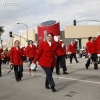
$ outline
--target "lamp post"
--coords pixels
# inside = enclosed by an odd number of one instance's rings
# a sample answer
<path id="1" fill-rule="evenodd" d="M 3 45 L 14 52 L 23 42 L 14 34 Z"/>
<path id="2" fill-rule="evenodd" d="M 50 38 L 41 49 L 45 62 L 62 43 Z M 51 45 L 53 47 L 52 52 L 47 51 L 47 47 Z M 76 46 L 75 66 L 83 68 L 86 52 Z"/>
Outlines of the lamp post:
<path id="1" fill-rule="evenodd" d="M 22 23 L 16 23 L 18 24 L 22 24 L 26 26 L 27 30 L 27 42 L 28 40 L 28 26 L 26 24 Z"/>

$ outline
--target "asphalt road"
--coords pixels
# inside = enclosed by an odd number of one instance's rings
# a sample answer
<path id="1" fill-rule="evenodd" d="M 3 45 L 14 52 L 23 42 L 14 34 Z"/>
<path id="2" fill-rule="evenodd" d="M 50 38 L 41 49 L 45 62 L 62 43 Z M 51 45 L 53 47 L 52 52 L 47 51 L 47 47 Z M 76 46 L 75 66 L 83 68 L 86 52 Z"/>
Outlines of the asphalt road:
<path id="1" fill-rule="evenodd" d="M 100 70 L 94 70 L 93 65 L 92 63 L 88 70 L 86 69 L 84 65 L 85 65 L 87 59 L 79 59 L 80 62 L 77 65 L 73 59 L 73 64 L 69 64 L 69 59 L 67 59 L 66 63 L 69 75 L 63 75 L 62 69 L 60 69 L 60 71 L 61 75 L 56 75 L 55 70 L 54 71 L 53 75 L 55 83 L 56 83 L 56 87 L 57 91 L 58 92 L 54 93 L 50 90 L 45 89 L 45 74 L 43 70 L 39 66 L 37 69 L 36 74 L 33 75 L 37 77 L 30 76 L 28 70 L 27 64 L 24 64 L 24 76 L 22 80 L 23 81 L 18 82 L 17 83 L 14 77 L 14 73 L 13 71 L 9 74 L 7 75 L 8 70 L 9 72 L 9 65 L 2 65 L 2 73 L 3 77 L 0 77 L 0 100 L 100 100 Z M 100 65 L 99 66 L 100 68 Z"/>

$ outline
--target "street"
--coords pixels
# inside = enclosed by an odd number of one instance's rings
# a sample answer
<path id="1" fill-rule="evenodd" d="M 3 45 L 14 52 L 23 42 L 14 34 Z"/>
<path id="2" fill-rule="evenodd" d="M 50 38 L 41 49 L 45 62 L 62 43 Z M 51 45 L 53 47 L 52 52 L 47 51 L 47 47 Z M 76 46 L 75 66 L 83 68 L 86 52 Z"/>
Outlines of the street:
<path id="1" fill-rule="evenodd" d="M 10 68 L 8 64 L 5 65 L 4 63 L 2 66 L 2 73 L 3 77 L 0 77 L 0 100 L 100 100 L 100 70 L 94 70 L 93 65 L 92 63 L 88 70 L 85 68 L 86 58 L 83 59 L 78 57 L 79 63 L 77 64 L 73 58 L 73 64 L 71 64 L 69 63 L 69 59 L 66 60 L 66 63 L 69 75 L 63 75 L 62 69 L 60 69 L 60 74 L 62 75 L 56 75 L 55 70 L 54 68 L 54 72 L 53 75 L 56 86 L 57 92 L 53 93 L 50 88 L 48 91 L 45 87 L 45 73 L 43 71 L 39 65 L 37 68 L 36 74 L 34 71 L 34 75 L 35 77 L 29 75 L 28 68 L 26 63 L 24 63 L 24 68 L 23 77 L 21 81 L 20 82 L 16 82 L 13 70 L 7 76 L 7 72 L 11 69 Z M 100 65 L 99 66 L 100 68 Z"/>

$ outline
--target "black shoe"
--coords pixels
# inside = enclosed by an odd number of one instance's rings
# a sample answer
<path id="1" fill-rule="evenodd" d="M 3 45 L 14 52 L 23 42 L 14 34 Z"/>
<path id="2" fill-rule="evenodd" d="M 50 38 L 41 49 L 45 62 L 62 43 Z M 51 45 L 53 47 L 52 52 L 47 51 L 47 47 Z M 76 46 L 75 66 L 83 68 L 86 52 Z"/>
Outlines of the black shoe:
<path id="1" fill-rule="evenodd" d="M 98 70 L 96 69 L 98 69 L 98 65 L 96 64 L 94 64 L 94 69 Z"/>
<path id="2" fill-rule="evenodd" d="M 57 73 L 55 74 L 60 75 L 60 73 Z"/>
<path id="3" fill-rule="evenodd" d="M 56 88 L 55 90 L 54 86 L 50 89 L 52 89 L 52 92 L 56 92 Z"/>
<path id="4" fill-rule="evenodd" d="M 88 69 L 88 67 L 85 63 L 86 69 Z"/>
<path id="5" fill-rule="evenodd" d="M 21 79 L 23 78 L 19 78 L 19 81 L 23 80 Z"/>
<path id="6" fill-rule="evenodd" d="M 1 78 L 3 76 L 1 75 L 0 75 Z"/>
<path id="7" fill-rule="evenodd" d="M 63 72 L 63 74 L 69 74 L 67 72 Z"/>
<path id="8" fill-rule="evenodd" d="M 98 70 L 98 68 L 95 68 L 93 69 Z"/>
<path id="9" fill-rule="evenodd" d="M 75 62 L 78 63 L 80 61 Z"/>
<path id="10" fill-rule="evenodd" d="M 72 62 L 69 63 L 72 64 Z"/>
<path id="11" fill-rule="evenodd" d="M 45 86 L 47 90 L 48 89 L 52 89 L 48 86 Z"/>
<path id="12" fill-rule="evenodd" d="M 16 79 L 17 82 L 19 82 L 19 79 Z"/>
<path id="13" fill-rule="evenodd" d="M 21 76 L 22 78 L 23 76 L 23 72 Z"/>
<path id="14" fill-rule="evenodd" d="M 32 70 L 35 71 L 36 71 L 36 69 Z"/>

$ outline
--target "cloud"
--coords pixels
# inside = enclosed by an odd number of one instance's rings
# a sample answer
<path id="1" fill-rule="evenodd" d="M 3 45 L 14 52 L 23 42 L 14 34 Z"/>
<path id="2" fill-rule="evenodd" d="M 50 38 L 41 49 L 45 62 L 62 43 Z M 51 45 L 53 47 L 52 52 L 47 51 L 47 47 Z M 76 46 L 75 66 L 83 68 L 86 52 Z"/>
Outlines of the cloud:
<path id="1" fill-rule="evenodd" d="M 76 19 L 77 21 L 85 19 L 90 19 L 99 20 L 100 18 L 100 12 L 99 14 L 100 8 L 100 0 L 65 0 L 30 0 L 27 1 L 23 0 L 5 0 L 6 3 L 11 2 L 18 2 L 19 4 L 19 6 L 8 6 L 10 5 L 3 7 L 4 6 L 0 6 L 0 14 L 1 12 L 0 19 L 0 24 L 1 26 L 5 26 L 5 32 L 2 37 L 4 39 L 10 38 L 9 37 L 9 31 L 11 31 L 16 34 L 21 34 L 26 33 L 26 27 L 23 25 L 17 25 L 18 22 L 27 24 L 29 29 L 35 29 L 37 33 L 37 25 L 42 22 L 44 21 L 51 20 L 55 20 L 60 21 L 60 26 L 61 30 L 64 30 L 64 27 L 67 25 L 73 25 L 73 20 Z M 79 25 L 100 25 L 100 23 L 96 22 L 86 21 L 79 23 L 76 24 Z M 0 3 L 5 2 L 2 0 L 0 0 Z"/>

